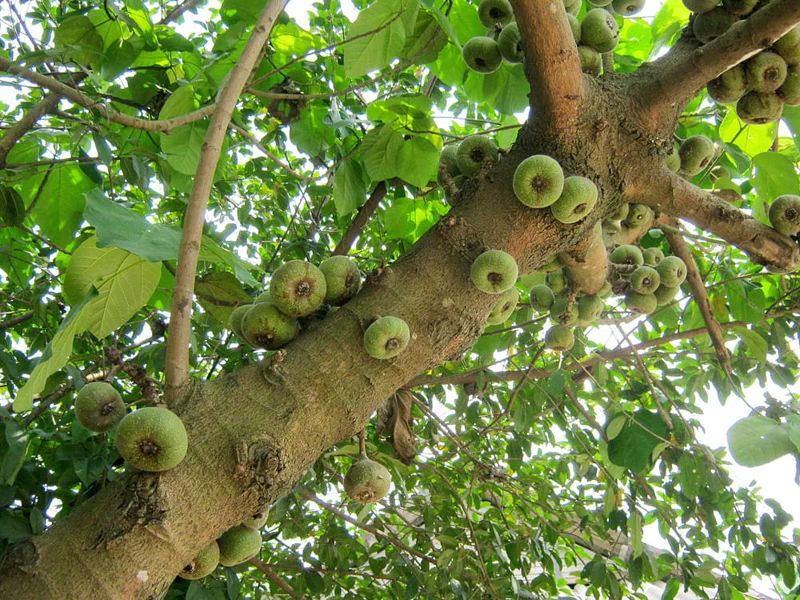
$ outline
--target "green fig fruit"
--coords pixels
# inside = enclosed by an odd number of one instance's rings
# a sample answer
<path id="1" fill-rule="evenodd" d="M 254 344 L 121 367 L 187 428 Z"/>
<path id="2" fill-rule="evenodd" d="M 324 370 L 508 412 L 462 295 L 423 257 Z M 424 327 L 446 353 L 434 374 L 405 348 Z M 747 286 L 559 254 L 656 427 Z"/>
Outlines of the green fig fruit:
<path id="1" fill-rule="evenodd" d="M 116 428 L 125 416 L 126 412 L 126 406 L 120 394 L 110 383 L 97 381 L 85 384 L 77 394 L 74 407 L 76 417 L 81 424 L 87 429 L 94 432 L 106 432 Z"/>
<path id="2" fill-rule="evenodd" d="M 367 353 L 374 358 L 383 360 L 395 357 L 405 350 L 410 340 L 410 330 L 405 321 L 397 317 L 391 316 L 385 316 L 375 320 L 364 332 L 364 347 Z"/>
<path id="3" fill-rule="evenodd" d="M 501 250 L 488 250 L 477 257 L 472 264 L 470 274 L 472 281 L 478 289 L 490 294 L 499 294 L 513 287 L 517 279 L 518 273 L 518 266 L 513 257 Z"/>
<path id="4" fill-rule="evenodd" d="M 753 91 L 749 91 L 736 103 L 736 112 L 740 119 L 745 123 L 758 125 L 770 123 L 778 121 L 782 115 L 784 105 L 780 97 L 775 94 L 766 94 Z"/>
<path id="5" fill-rule="evenodd" d="M 219 563 L 220 550 L 217 541 L 213 541 L 206 546 L 193 558 L 191 562 L 184 566 L 179 575 L 182 579 L 192 580 L 201 579 L 213 573 Z"/>
<path id="6" fill-rule="evenodd" d="M 595 8 L 586 13 L 581 24 L 581 38 L 582 44 L 587 45 L 591 47 L 600 53 L 609 52 L 615 48 L 619 40 L 619 27 L 614 17 L 606 10 L 602 8 Z"/>
<path id="7" fill-rule="evenodd" d="M 225 532 L 217 541 L 219 548 L 219 563 L 224 566 L 229 567 L 237 565 L 247 561 L 259 554 L 262 546 L 262 542 L 261 533 L 257 530 L 249 529 L 240 525 L 232 528 Z"/>
<path id="8" fill-rule="evenodd" d="M 277 307 L 270 303 L 263 302 L 255 304 L 245 313 L 240 326 L 243 339 L 254 348 L 261 348 L 269 350 L 276 350 L 286 345 L 298 335 L 300 328 L 297 320 L 282 313 Z"/>
<path id="9" fill-rule="evenodd" d="M 349 257 L 338 255 L 329 257 L 322 262 L 319 267 L 325 277 L 326 287 L 325 301 L 334 306 L 340 306 L 346 303 L 359 292 L 361 284 L 361 273 L 356 264 Z"/>
<path id="10" fill-rule="evenodd" d="M 481 135 L 472 135 L 463 140 L 460 144 L 455 157 L 461 173 L 470 176 L 478 174 L 485 163 L 496 160 L 499 152 L 499 149 L 493 140 L 487 136 Z"/>
<path id="11" fill-rule="evenodd" d="M 497 41 L 490 37 L 486 36 L 471 37 L 462 47 L 462 56 L 468 67 L 473 71 L 484 74 L 488 74 L 498 70 L 502 63 L 502 57 Z"/>
<path id="12" fill-rule="evenodd" d="M 561 195 L 564 185 L 564 176 L 561 167 L 555 159 L 545 155 L 533 155 L 520 162 L 515 171 L 513 178 L 513 189 L 518 200 L 527 206 L 535 208 L 543 208 L 552 205 Z"/>
<path id="13" fill-rule="evenodd" d="M 539 312 L 549 312 L 550 309 L 555 301 L 555 296 L 553 291 L 545 284 L 537 284 L 532 287 L 529 293 L 530 303 L 533 309 Z"/>
<path id="14" fill-rule="evenodd" d="M 314 265 L 305 261 L 297 260 L 290 260 L 282 265 L 273 273 L 270 283 L 270 293 L 272 301 L 276 308 L 289 317 L 299 317 L 309 315 L 321 306 L 326 296 L 326 279 L 322 271 Z"/>
<path id="15" fill-rule="evenodd" d="M 347 472 L 344 479 L 344 488 L 348 497 L 355 501 L 363 504 L 376 502 L 387 494 L 391 485 L 391 476 L 388 470 L 381 464 L 370 459 L 365 455 L 361 455 L 358 461 L 353 464 Z"/>
<path id="16" fill-rule="evenodd" d="M 169 470 L 178 465 L 185 457 L 188 447 L 187 433 L 181 420 L 174 412 L 162 407 L 144 407 L 126 415 L 119 424 L 116 435 L 116 446 L 120 455 L 132 466 L 143 471 L 158 472 Z"/>
<path id="17" fill-rule="evenodd" d="M 519 292 L 516 287 L 513 287 L 499 295 L 498 299 L 487 318 L 487 324 L 491 325 L 495 325 L 503 323 L 507 320 L 516 309 L 519 298 Z"/>
<path id="18" fill-rule="evenodd" d="M 564 179 L 562 195 L 550 206 L 554 218 L 562 223 L 569 224 L 575 223 L 587 216 L 595 206 L 598 195 L 598 190 L 594 183 L 587 178 L 579 176 L 571 176 Z"/>
<path id="19" fill-rule="evenodd" d="M 556 352 L 568 352 L 574 345 L 574 335 L 570 327 L 559 324 L 554 324 L 546 333 L 544 343 L 547 348 Z"/>

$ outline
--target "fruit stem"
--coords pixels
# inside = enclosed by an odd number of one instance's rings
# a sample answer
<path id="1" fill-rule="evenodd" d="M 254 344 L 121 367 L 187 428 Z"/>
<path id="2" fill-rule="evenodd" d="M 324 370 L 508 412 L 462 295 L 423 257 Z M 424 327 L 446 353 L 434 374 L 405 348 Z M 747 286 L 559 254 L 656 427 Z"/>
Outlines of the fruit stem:
<path id="1" fill-rule="evenodd" d="M 361 456 L 365 458 L 367 457 L 366 450 L 366 429 L 362 429 L 359 435 L 359 451 Z"/>

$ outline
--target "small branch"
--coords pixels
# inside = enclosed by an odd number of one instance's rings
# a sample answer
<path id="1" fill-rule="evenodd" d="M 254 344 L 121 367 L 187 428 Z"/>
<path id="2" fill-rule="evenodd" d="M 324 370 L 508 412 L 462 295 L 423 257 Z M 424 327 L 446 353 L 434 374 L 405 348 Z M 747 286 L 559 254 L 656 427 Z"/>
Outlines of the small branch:
<path id="1" fill-rule="evenodd" d="M 711 80 L 742 61 L 768 47 L 800 22 L 800 4 L 795 0 L 776 0 L 743 20 L 735 24 L 725 33 L 714 40 L 702 46 L 692 37 L 685 36 L 669 53 L 641 71 L 641 86 L 633 86 L 632 93 L 637 96 L 645 112 L 642 122 L 647 122 L 648 115 L 656 118 L 660 114 L 674 116 L 681 113 L 686 104 Z M 656 121 L 664 121 L 659 117 Z"/>
<path id="2" fill-rule="evenodd" d="M 284 162 L 257 140 L 254 136 L 244 129 L 231 122 L 230 127 L 236 131 L 256 147 L 271 160 L 278 165 L 285 171 L 292 176 L 305 181 L 312 181 L 317 178 L 312 177 L 301 174 L 293 170 L 291 166 Z"/>
<path id="3" fill-rule="evenodd" d="M 5 168 L 7 155 L 19 139 L 32 128 L 43 115 L 54 110 L 58 103 L 59 99 L 58 95 L 51 93 L 27 111 L 5 134 L 0 140 L 0 169 Z"/>
<path id="4" fill-rule="evenodd" d="M 258 558 L 253 558 L 249 562 L 254 566 L 271 581 L 292 597 L 297 597 L 295 591 L 289 583 L 273 571 L 270 565 L 268 565 Z"/>
<path id="5" fill-rule="evenodd" d="M 335 248 L 332 255 L 346 255 L 349 251 L 352 245 L 386 195 L 388 190 L 385 182 L 380 182 L 376 187 L 364 205 L 361 206 L 356 216 Z"/>
<path id="6" fill-rule="evenodd" d="M 430 564 L 435 564 L 435 560 L 423 553 L 415 549 L 408 546 L 398 539 L 376 528 L 361 522 L 336 508 L 330 504 L 325 502 L 307 490 L 301 490 L 299 493 L 300 496 L 315 503 L 322 508 L 330 512 L 336 516 L 361 529 L 384 539 L 392 545 Z"/>
<path id="7" fill-rule="evenodd" d="M 674 254 L 680 258 L 687 265 L 687 280 L 691 288 L 693 296 L 703 318 L 720 364 L 724 371 L 730 376 L 732 370 L 729 353 L 725 345 L 721 328 L 719 323 L 713 314 L 708 295 L 702 277 L 686 242 L 680 234 L 664 230 L 665 236 Z M 673 226 L 678 224 L 673 222 Z"/>
<path id="8" fill-rule="evenodd" d="M 5 321 L 0 322 L 0 332 L 7 330 L 14 327 L 19 324 L 31 319 L 34 315 L 34 311 L 29 311 L 16 316 L 9 319 Z"/>
<path id="9" fill-rule="evenodd" d="M 108 347 L 104 349 L 105 358 L 112 364 L 122 370 L 140 390 L 143 398 L 151 405 L 155 405 L 159 403 L 160 395 L 159 389 L 161 384 L 155 379 L 148 376 L 146 370 L 139 365 L 122 359 L 122 351 Z"/>
<path id="10" fill-rule="evenodd" d="M 664 172 L 646 177 L 646 181 L 637 182 L 636 186 L 641 192 L 639 201 L 673 217 L 687 220 L 699 228 L 710 232 L 746 252 L 755 264 L 770 266 L 781 272 L 795 272 L 800 266 L 800 246 L 787 236 L 781 234 L 718 197 L 694 185 L 675 174 Z"/>
<path id="11" fill-rule="evenodd" d="M 173 9 L 162 18 L 159 24 L 166 24 L 179 18 L 183 13 L 196 7 L 204 2 L 204 0 L 187 0 L 181 4 L 180 4 Z"/>
<path id="12" fill-rule="evenodd" d="M 202 148 L 185 217 L 175 278 L 165 369 L 168 403 L 173 402 L 188 382 L 189 350 L 193 291 L 207 203 L 222 146 L 234 108 L 268 39 L 274 23 L 288 0 L 270 0 L 263 10 L 244 49 L 219 96 Z"/>
<path id="13" fill-rule="evenodd" d="M 186 114 L 169 119 L 161 120 L 151 120 L 138 118 L 109 109 L 85 95 L 78 90 L 53 78 L 26 69 L 5 58 L 0 57 L 0 70 L 13 74 L 66 98 L 74 103 L 96 112 L 103 118 L 122 125 L 146 131 L 167 133 L 183 125 L 199 120 L 212 114 L 216 110 L 216 105 L 210 105 Z"/>
<path id="14" fill-rule="evenodd" d="M 579 105 L 584 93 L 584 79 L 576 46 L 565 10 L 560 2 L 515 0 L 512 4 L 524 47 L 526 76 L 531 85 L 531 108 L 537 119 L 550 125 L 557 130 L 568 130 L 577 122 Z"/>

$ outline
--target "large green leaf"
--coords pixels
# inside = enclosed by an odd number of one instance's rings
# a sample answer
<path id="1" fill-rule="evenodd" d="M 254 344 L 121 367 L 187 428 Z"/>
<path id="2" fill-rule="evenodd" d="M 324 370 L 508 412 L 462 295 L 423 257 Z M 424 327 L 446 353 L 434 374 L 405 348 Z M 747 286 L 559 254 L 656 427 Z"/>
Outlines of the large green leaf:
<path id="1" fill-rule="evenodd" d="M 161 134 L 161 147 L 170 166 L 177 171 L 185 175 L 194 176 L 196 172 L 203 144 L 209 125 L 203 121 L 197 121 L 179 127 L 169 134 Z"/>
<path id="2" fill-rule="evenodd" d="M 379 0 L 360 12 L 357 19 L 349 28 L 348 37 L 355 38 L 344 46 L 345 75 L 349 78 L 359 77 L 375 69 L 381 69 L 388 66 L 392 60 L 400 56 L 409 35 L 413 35 L 413 31 L 418 5 L 415 0 Z"/>
<path id="3" fill-rule="evenodd" d="M 98 295 L 97 290 L 91 289 L 80 303 L 72 307 L 67 316 L 42 354 L 32 372 L 30 377 L 16 395 L 13 406 L 15 412 L 29 411 L 32 406 L 34 397 L 44 390 L 48 378 L 53 374 L 65 366 L 72 352 L 74 336 L 85 330 L 80 320 L 84 310 Z"/>
<path id="4" fill-rule="evenodd" d="M 734 460 L 741 465 L 748 467 L 755 467 L 769 463 L 791 452 L 795 447 L 790 439 L 788 427 L 766 417 L 757 415 L 740 419 L 728 430 L 727 437 L 731 454 Z"/>
<path id="5" fill-rule="evenodd" d="M 75 15 L 67 18 L 59 25 L 55 32 L 55 47 L 64 49 L 64 59 L 86 65 L 95 64 L 101 60 L 104 47 L 103 39 L 89 18 L 82 15 Z"/>
<path id="6" fill-rule="evenodd" d="M 252 299 L 242 288 L 241 284 L 232 274 L 225 272 L 212 272 L 200 278 L 195 285 L 195 294 L 200 304 L 221 326 L 226 327 L 231 313 L 238 305 L 250 303 Z"/>
<path id="7" fill-rule="evenodd" d="M 161 275 L 161 265 L 156 262 L 149 262 L 138 256 L 117 248 L 98 248 L 96 236 L 86 240 L 73 254 L 64 277 L 64 294 L 73 305 L 79 302 L 93 288 L 100 292 L 90 303 L 80 321 L 81 327 L 99 338 L 104 337 L 126 322 L 144 305 L 155 290 Z"/>
<path id="8" fill-rule="evenodd" d="M 23 184 L 22 191 L 26 199 L 26 205 L 30 205 L 38 196 L 32 215 L 36 223 L 47 237 L 59 246 L 66 246 L 73 238 L 81 222 L 84 208 L 84 194 L 94 187 L 94 183 L 87 177 L 79 167 L 71 165 L 67 167 L 52 169 L 42 187 L 42 182 L 45 175 L 41 173 L 29 179 Z"/>
<path id="9" fill-rule="evenodd" d="M 608 442 L 608 456 L 613 464 L 625 467 L 636 473 L 642 474 L 650 469 L 652 464 L 652 454 L 656 447 L 668 437 L 668 431 L 666 425 L 660 415 L 656 412 L 641 409 L 630 415 L 626 415 L 626 422 L 615 437 Z"/>
<path id="10" fill-rule="evenodd" d="M 340 216 L 344 216 L 357 209 L 364 203 L 366 192 L 366 187 L 361 166 L 352 158 L 343 162 L 336 171 L 334 178 L 333 197 L 337 211 Z"/>
<path id="11" fill-rule="evenodd" d="M 797 175 L 795 162 L 788 157 L 777 152 L 764 152 L 753 157 L 753 165 L 755 169 L 755 175 L 751 181 L 763 200 L 771 202 L 777 197 L 784 194 L 800 194 L 800 183 Z"/>

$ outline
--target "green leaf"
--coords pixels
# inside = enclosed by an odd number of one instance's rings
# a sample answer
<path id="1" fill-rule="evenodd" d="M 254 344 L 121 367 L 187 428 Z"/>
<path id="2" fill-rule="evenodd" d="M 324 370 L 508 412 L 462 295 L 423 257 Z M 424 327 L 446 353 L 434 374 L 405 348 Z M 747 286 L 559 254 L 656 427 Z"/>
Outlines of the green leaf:
<path id="1" fill-rule="evenodd" d="M 142 0 L 125 0 L 126 14 L 135 27 L 146 41 L 151 50 L 157 48 L 157 43 L 150 15 L 146 6 Z"/>
<path id="2" fill-rule="evenodd" d="M 326 107 L 319 106 L 303 110 L 299 119 L 290 125 L 290 138 L 300 151 L 314 157 L 319 156 L 324 150 L 335 142 L 335 130 L 324 121 L 329 114 Z"/>
<path id="3" fill-rule="evenodd" d="M 400 56 L 404 60 L 418 64 L 426 64 L 435 60 L 448 41 L 448 35 L 442 28 L 436 17 L 427 11 L 421 11 L 417 17 L 413 32 L 408 36 Z"/>
<path id="4" fill-rule="evenodd" d="M 659 414 L 642 409 L 632 414 L 616 437 L 609 441 L 608 448 L 609 459 L 613 464 L 625 467 L 640 475 L 651 468 L 651 455 L 654 449 L 668 437 L 668 431 L 664 422 Z"/>
<path id="5" fill-rule="evenodd" d="M 13 420 L 9 420 L 4 422 L 0 422 L 0 431 L 4 434 L 0 440 L 0 485 L 13 485 L 19 471 L 24 464 L 29 443 L 29 436 L 26 431 L 22 428 Z"/>
<path id="6" fill-rule="evenodd" d="M 643 535 L 643 521 L 642 516 L 639 512 L 634 510 L 628 519 L 627 525 L 629 538 L 634 557 L 639 557 L 644 550 Z"/>
<path id="7" fill-rule="evenodd" d="M 200 260 L 223 264 L 231 268 L 238 279 L 245 284 L 256 287 L 260 286 L 259 282 L 250 274 L 250 270 L 261 270 L 243 260 L 225 248 L 208 236 L 203 236 L 200 254 Z"/>
<path id="8" fill-rule="evenodd" d="M 768 342 L 762 336 L 755 332 L 744 327 L 737 327 L 733 329 L 736 333 L 745 344 L 750 354 L 760 362 L 764 362 L 766 360 L 768 352 Z"/>
<path id="9" fill-rule="evenodd" d="M 22 192 L 28 206 L 38 194 L 38 200 L 32 212 L 32 216 L 41 229 L 43 234 L 56 244 L 62 247 L 66 246 L 73 238 L 81 222 L 84 208 L 84 194 L 95 186 L 78 166 L 71 166 L 52 170 L 43 186 L 44 172 L 27 179 L 22 187 Z"/>
<path id="10" fill-rule="evenodd" d="M 412 34 L 418 8 L 417 2 L 413 0 L 379 0 L 359 13 L 358 17 L 348 30 L 348 38 L 362 36 L 347 43 L 344 48 L 345 77 L 350 78 L 360 77 L 375 69 L 381 69 L 388 66 L 392 60 L 399 57 L 409 34 Z"/>
<path id="11" fill-rule="evenodd" d="M 54 39 L 54 47 L 64 49 L 64 60 L 72 61 L 85 65 L 91 65 L 102 59 L 104 46 L 103 39 L 89 18 L 82 15 L 75 15 L 67 18 L 56 28 Z"/>
<path id="12" fill-rule="evenodd" d="M 333 197 L 335 206 L 339 216 L 344 216 L 357 209 L 364 203 L 366 194 L 366 186 L 363 175 L 363 170 L 358 162 L 351 158 L 344 161 L 337 170 L 334 176 Z"/>
<path id="13" fill-rule="evenodd" d="M 9 513 L 0 514 L 0 539 L 4 539 L 13 544 L 21 542 L 29 538 L 33 535 L 29 522 L 20 515 Z"/>
<path id="14" fill-rule="evenodd" d="M 680 588 L 680 580 L 673 578 L 669 580 L 669 581 L 665 587 L 663 592 L 661 596 L 661 600 L 673 600 L 676 596 Z"/>
<path id="15" fill-rule="evenodd" d="M 751 180 L 761 198 L 770 203 L 777 197 L 784 194 L 800 194 L 800 185 L 796 171 L 796 166 L 793 160 L 788 157 L 776 152 L 764 152 L 753 157 L 753 165 L 755 169 L 755 175 Z"/>
<path id="16" fill-rule="evenodd" d="M 737 463 L 747 467 L 754 467 L 766 464 L 778 459 L 793 450 L 794 446 L 789 436 L 789 428 L 767 417 L 756 415 L 738 420 L 728 431 L 727 435 L 728 443 L 732 457 Z"/>
<path id="17" fill-rule="evenodd" d="M 166 101 L 159 112 L 159 120 L 165 120 L 189 113 L 198 107 L 195 97 L 195 91 L 192 85 L 186 84 L 175 90 Z"/>
<path id="18" fill-rule="evenodd" d="M 143 38 L 137 37 L 133 37 L 127 40 L 122 40 L 114 43 L 105 51 L 100 69 L 100 76 L 107 81 L 111 81 L 129 69 L 129 68 L 136 60 L 144 48 L 145 42 Z"/>
<path id="19" fill-rule="evenodd" d="M 202 120 L 178 127 L 171 133 L 161 135 L 161 147 L 170 166 L 180 173 L 192 176 L 196 173 L 203 144 L 208 128 L 208 124 Z"/>
<path id="20" fill-rule="evenodd" d="M 99 338 L 104 337 L 126 322 L 144 305 L 155 290 L 161 275 L 161 265 L 156 262 L 151 262 L 118 248 L 98 248 L 96 237 L 91 237 L 82 243 L 72 256 L 64 277 L 64 293 L 70 304 L 76 304 L 93 288 L 99 292 L 80 319 L 81 326 Z"/>
<path id="21" fill-rule="evenodd" d="M 397 173 L 398 155 L 404 141 L 402 135 L 390 125 L 383 125 L 370 131 L 364 138 L 361 145 L 363 161 L 369 176 L 373 181 L 383 181 L 393 178 Z"/>
<path id="22" fill-rule="evenodd" d="M 719 127 L 719 133 L 723 142 L 734 144 L 744 152 L 751 157 L 755 156 L 770 149 L 777 131 L 777 124 L 759 125 L 748 125 L 741 121 L 734 110 L 730 110 Z"/>
<path id="23" fill-rule="evenodd" d="M 95 227 L 99 248 L 117 247 L 137 255 L 151 262 L 177 259 L 181 236 L 180 230 L 164 225 L 150 223 L 145 217 L 110 200 L 99 190 L 93 190 L 86 194 L 86 206 L 84 212 L 84 218 Z"/>
<path id="24" fill-rule="evenodd" d="M 195 286 L 195 295 L 203 309 L 210 314 L 223 327 L 227 327 L 230 314 L 238 305 L 251 303 L 252 299 L 243 289 L 236 277 L 229 272 L 211 272 L 198 279 Z"/>
<path id="25" fill-rule="evenodd" d="M 15 412 L 23 412 L 29 410 L 32 406 L 34 396 L 38 395 L 45 387 L 48 377 L 65 366 L 72 352 L 74 336 L 84 331 L 80 317 L 84 308 L 98 296 L 98 292 L 92 289 L 81 302 L 72 308 L 45 349 L 28 380 L 15 396 L 13 408 Z"/>

